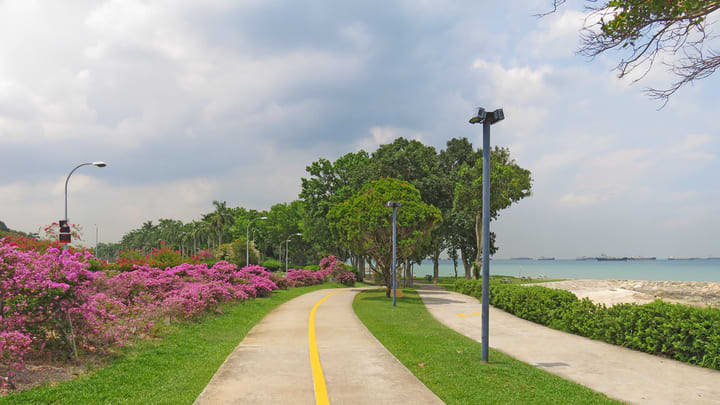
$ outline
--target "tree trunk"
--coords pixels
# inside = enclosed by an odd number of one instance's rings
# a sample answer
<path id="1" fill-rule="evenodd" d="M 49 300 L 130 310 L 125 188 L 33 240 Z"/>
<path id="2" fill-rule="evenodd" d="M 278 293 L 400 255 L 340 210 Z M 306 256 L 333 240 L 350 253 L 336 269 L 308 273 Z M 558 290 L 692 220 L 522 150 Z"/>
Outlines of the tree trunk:
<path id="1" fill-rule="evenodd" d="M 387 287 L 386 296 L 388 298 L 390 298 L 392 293 L 392 276 L 393 278 L 392 271 L 393 273 L 392 268 L 382 272 L 386 287 Z"/>
<path id="2" fill-rule="evenodd" d="M 365 271 L 365 257 L 360 255 L 359 260 L 358 272 L 359 280 L 357 280 L 361 282 L 364 281 Z"/>
<path id="3" fill-rule="evenodd" d="M 482 260 L 482 224 L 482 217 L 481 213 L 477 213 L 475 220 L 476 246 L 477 255 L 476 257 L 474 270 L 475 276 L 475 280 L 480 279 L 480 271 Z"/>
<path id="4" fill-rule="evenodd" d="M 433 255 L 433 283 L 437 284 L 439 281 L 439 259 L 440 251 L 436 250 Z"/>
<path id="5" fill-rule="evenodd" d="M 406 258 L 405 263 L 405 287 L 411 287 L 413 286 L 413 282 L 412 271 L 410 264 L 410 260 Z"/>
<path id="6" fill-rule="evenodd" d="M 461 250 L 461 258 L 465 271 L 465 278 L 469 280 L 470 280 L 472 276 L 471 273 L 471 265 L 470 260 L 467 256 L 463 250 Z"/>

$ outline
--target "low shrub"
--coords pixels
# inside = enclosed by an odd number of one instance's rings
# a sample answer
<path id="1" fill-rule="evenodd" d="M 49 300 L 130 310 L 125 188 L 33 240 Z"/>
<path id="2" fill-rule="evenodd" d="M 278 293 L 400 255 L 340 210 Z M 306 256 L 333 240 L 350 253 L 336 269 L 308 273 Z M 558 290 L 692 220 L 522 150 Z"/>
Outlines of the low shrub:
<path id="1" fill-rule="evenodd" d="M 283 263 L 277 260 L 273 259 L 267 259 L 261 263 L 261 267 L 262 266 L 273 272 L 281 271 L 284 267 Z"/>
<path id="2" fill-rule="evenodd" d="M 700 308 L 668 303 L 658 300 L 648 304 L 620 304 L 609 307 L 601 304 L 595 304 L 587 298 L 580 300 L 573 294 L 567 291 L 537 286 L 527 286 L 490 282 L 490 304 L 522 318 L 560 330 L 645 352 L 709 368 L 720 370 L 720 308 Z M 481 280 L 458 280 L 455 285 L 456 291 L 479 298 L 482 297 Z"/>

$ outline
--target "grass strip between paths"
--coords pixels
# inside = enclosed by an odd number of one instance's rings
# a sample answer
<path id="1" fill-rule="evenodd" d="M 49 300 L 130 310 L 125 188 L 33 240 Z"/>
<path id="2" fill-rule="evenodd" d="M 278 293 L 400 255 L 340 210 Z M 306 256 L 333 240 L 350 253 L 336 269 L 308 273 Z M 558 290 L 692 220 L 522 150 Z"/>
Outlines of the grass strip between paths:
<path id="1" fill-rule="evenodd" d="M 226 358 L 242 340 L 251 328 L 267 314 L 281 304 L 303 294 L 320 289 L 344 287 L 338 283 L 326 284 L 275 291 L 271 297 L 255 299 L 222 306 L 223 315 L 209 315 L 198 322 L 184 322 L 169 326 L 168 331 L 161 339 L 152 341 L 140 341 L 136 345 L 126 348 L 121 356 L 113 360 L 105 367 L 89 374 L 52 386 L 42 386 L 5 397 L 0 397 L 0 404 L 192 404 Z"/>
<path id="2" fill-rule="evenodd" d="M 495 350 L 490 350 L 490 363 L 481 362 L 481 344 L 444 326 L 429 313 L 421 299 L 415 291 L 405 289 L 403 297 L 397 299 L 397 307 L 393 308 L 390 299 L 385 298 L 385 291 L 373 290 L 359 293 L 353 303 L 353 308 L 360 319 L 379 341 L 421 381 L 447 404 L 556 404 L 565 403 L 580 404 L 621 404 L 602 394 L 539 369 Z"/>

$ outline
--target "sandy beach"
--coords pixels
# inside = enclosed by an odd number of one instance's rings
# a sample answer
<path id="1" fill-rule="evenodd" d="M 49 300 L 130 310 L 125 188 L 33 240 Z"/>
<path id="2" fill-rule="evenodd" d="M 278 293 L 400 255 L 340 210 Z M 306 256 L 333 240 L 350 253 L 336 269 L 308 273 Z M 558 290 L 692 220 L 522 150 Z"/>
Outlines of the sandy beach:
<path id="1" fill-rule="evenodd" d="M 668 302 L 673 302 L 702 307 L 709 306 L 720 307 L 720 282 L 672 281 L 622 280 L 568 280 L 562 281 L 533 284 L 571 291 L 580 298 L 588 298 L 596 303 L 602 303 L 606 305 L 612 305 L 620 303 L 648 303 L 659 298 Z"/>

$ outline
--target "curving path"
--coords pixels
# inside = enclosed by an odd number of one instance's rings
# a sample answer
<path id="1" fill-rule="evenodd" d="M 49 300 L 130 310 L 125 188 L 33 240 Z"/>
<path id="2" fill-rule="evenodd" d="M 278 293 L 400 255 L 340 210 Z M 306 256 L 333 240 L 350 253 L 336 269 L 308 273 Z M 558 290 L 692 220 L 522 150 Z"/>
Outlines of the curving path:
<path id="1" fill-rule="evenodd" d="M 490 346 L 523 361 L 622 401 L 641 404 L 720 404 L 720 372 L 687 364 L 566 333 L 527 321 L 490 306 Z M 473 297 L 425 285 L 417 289 L 426 306 L 433 316 L 445 325 L 477 341 L 481 341 L 481 303 Z"/>
<path id="2" fill-rule="evenodd" d="M 340 404 L 443 404 L 440 400 L 383 347 L 356 317 L 352 308 L 353 298 L 361 289 L 325 289 L 305 294 L 278 307 L 257 324 L 226 360 L 197 399 L 194 404 L 328 404 L 315 394 L 319 377 L 324 379 L 329 403 Z M 309 326 L 312 309 L 315 308 L 315 341 L 321 370 L 312 371 Z"/>

